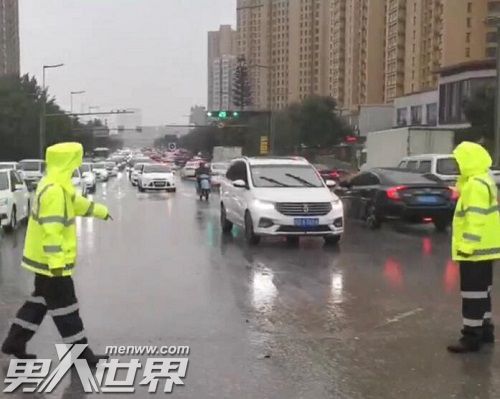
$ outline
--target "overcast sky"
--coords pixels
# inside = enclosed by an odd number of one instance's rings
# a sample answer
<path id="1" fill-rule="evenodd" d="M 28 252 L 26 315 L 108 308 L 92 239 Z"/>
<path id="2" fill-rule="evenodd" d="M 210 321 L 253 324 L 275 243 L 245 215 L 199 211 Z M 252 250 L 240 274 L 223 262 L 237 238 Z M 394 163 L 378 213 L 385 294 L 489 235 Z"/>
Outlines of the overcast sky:
<path id="1" fill-rule="evenodd" d="M 87 90 L 86 94 L 74 97 L 76 110 L 80 110 L 82 106 L 100 106 L 101 110 L 132 107 L 142 109 L 143 125 L 187 122 L 190 106 L 197 104 L 206 106 L 206 63 L 207 31 L 217 29 L 220 24 L 235 24 L 236 0 L 20 0 L 21 71 L 41 77 L 42 64 L 65 63 L 61 69 L 47 70 L 47 84 L 60 105 L 69 110 L 70 106 L 70 91 Z"/>

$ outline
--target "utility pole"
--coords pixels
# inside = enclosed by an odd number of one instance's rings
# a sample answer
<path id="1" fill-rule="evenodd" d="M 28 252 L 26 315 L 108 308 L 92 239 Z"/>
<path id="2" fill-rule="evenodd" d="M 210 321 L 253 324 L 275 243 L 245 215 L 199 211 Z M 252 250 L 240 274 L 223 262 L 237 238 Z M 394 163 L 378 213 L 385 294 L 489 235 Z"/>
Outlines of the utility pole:
<path id="1" fill-rule="evenodd" d="M 61 64 L 49 65 L 43 65 L 42 91 L 42 100 L 40 116 L 39 127 L 39 155 L 40 159 L 44 159 L 44 152 L 46 144 L 46 116 L 45 118 L 46 112 L 46 106 L 47 98 L 45 82 L 46 69 L 58 68 L 63 66 L 62 62 Z"/>

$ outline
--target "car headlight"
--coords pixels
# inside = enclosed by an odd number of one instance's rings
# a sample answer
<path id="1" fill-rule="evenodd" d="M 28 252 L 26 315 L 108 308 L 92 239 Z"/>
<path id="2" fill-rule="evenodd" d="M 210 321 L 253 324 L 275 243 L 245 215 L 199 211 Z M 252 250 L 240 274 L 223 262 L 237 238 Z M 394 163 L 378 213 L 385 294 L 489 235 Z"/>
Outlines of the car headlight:
<path id="1" fill-rule="evenodd" d="M 0 198 L 0 206 L 4 206 L 8 204 L 8 199 L 6 198 Z"/>
<path id="2" fill-rule="evenodd" d="M 255 207 L 256 207 L 262 210 L 271 210 L 275 209 L 275 204 L 274 202 L 256 199 L 253 203 Z"/>
<path id="3" fill-rule="evenodd" d="M 337 196 L 333 196 L 331 202 L 332 206 L 337 206 L 341 205 L 341 201 Z"/>

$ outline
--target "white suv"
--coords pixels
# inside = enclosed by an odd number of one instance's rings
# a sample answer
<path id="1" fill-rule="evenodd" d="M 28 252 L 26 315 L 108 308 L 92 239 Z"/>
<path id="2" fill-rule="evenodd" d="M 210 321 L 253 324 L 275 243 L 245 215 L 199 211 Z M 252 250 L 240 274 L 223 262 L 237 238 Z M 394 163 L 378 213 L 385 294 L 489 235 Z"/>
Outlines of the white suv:
<path id="1" fill-rule="evenodd" d="M 30 207 L 30 195 L 26 185 L 16 170 L 0 170 L 0 224 L 5 231 L 10 232 L 16 229 L 19 220 L 26 219 L 29 217 Z"/>
<path id="2" fill-rule="evenodd" d="M 221 223 L 224 234 L 230 233 L 234 224 L 244 227 L 247 242 L 252 245 L 258 244 L 262 236 L 285 236 L 290 244 L 297 244 L 300 236 L 323 236 L 327 244 L 337 244 L 344 230 L 343 206 L 338 197 L 329 190 L 336 183 L 332 181 L 324 182 L 314 167 L 305 158 L 293 158 L 243 158 L 234 160 L 221 184 Z"/>

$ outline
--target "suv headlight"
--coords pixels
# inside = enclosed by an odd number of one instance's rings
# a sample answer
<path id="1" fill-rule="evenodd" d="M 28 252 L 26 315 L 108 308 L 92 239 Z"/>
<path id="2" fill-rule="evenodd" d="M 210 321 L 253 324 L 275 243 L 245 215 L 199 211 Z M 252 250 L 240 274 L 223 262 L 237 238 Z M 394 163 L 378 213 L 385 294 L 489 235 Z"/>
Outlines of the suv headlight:
<path id="1" fill-rule="evenodd" d="M 274 202 L 256 199 L 253 203 L 255 207 L 256 207 L 262 210 L 271 210 L 275 209 L 275 204 Z"/>
<path id="2" fill-rule="evenodd" d="M 341 199 L 336 196 L 332 196 L 332 200 L 331 201 L 333 207 L 338 206 L 342 204 Z"/>
<path id="3" fill-rule="evenodd" d="M 8 204 L 8 199 L 6 198 L 0 198 L 0 206 L 4 206 Z"/>

